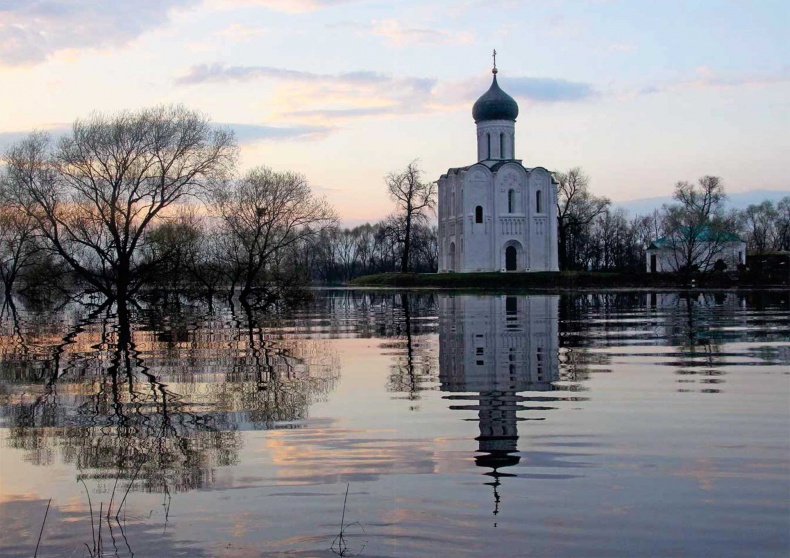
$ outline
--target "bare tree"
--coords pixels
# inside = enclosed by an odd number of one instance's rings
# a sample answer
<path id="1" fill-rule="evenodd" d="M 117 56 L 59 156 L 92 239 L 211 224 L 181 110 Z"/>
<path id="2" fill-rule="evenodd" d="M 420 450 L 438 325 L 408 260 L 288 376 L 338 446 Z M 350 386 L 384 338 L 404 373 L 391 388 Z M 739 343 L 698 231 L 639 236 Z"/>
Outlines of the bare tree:
<path id="1" fill-rule="evenodd" d="M 179 208 L 175 215 L 164 217 L 150 229 L 146 236 L 146 255 L 149 260 L 151 282 L 169 292 L 177 293 L 183 291 L 195 277 L 192 271 L 192 264 L 204 251 L 204 246 L 209 243 L 209 235 L 204 230 L 205 224 L 203 219 L 198 215 L 196 207 L 191 204 Z"/>
<path id="2" fill-rule="evenodd" d="M 725 215 L 723 205 L 726 198 L 721 178 L 713 176 L 705 176 L 699 179 L 697 186 L 685 181 L 677 182 L 673 197 L 678 203 L 666 206 L 664 223 L 665 231 L 665 243 L 670 252 L 674 269 L 686 275 L 690 274 L 695 270 L 709 270 L 722 254 L 727 243 L 737 239 L 734 235 L 735 225 L 732 218 Z"/>
<path id="3" fill-rule="evenodd" d="M 770 200 L 766 200 L 759 204 L 750 205 L 738 214 L 740 227 L 751 251 L 762 252 L 777 250 L 790 250 L 790 196 L 784 196 L 776 205 Z"/>
<path id="4" fill-rule="evenodd" d="M 396 218 L 391 221 L 400 228 L 396 236 L 403 247 L 401 258 L 401 272 L 408 272 L 413 238 L 413 229 L 416 224 L 423 224 L 427 219 L 427 213 L 435 209 L 436 182 L 422 182 L 422 172 L 416 160 L 408 164 L 402 172 L 390 172 L 385 179 L 390 197 L 395 201 L 397 208 L 395 214 Z"/>
<path id="5" fill-rule="evenodd" d="M 356 276 L 357 267 L 359 266 L 359 250 L 360 246 L 356 236 L 351 230 L 347 229 L 343 230 L 335 229 L 338 234 L 331 236 L 330 240 L 334 241 L 336 246 L 336 252 L 335 256 L 340 268 L 342 280 L 346 281 Z"/>
<path id="6" fill-rule="evenodd" d="M 207 296 L 210 304 L 228 275 L 227 263 L 228 247 L 227 236 L 223 234 L 218 225 L 209 218 L 204 217 L 199 219 L 196 227 L 198 234 L 195 244 L 187 253 L 186 267 L 192 280 L 203 292 Z"/>
<path id="7" fill-rule="evenodd" d="M 580 261 L 576 245 L 582 237 L 589 235 L 588 229 L 593 220 L 607 209 L 611 202 L 608 198 L 595 196 L 589 192 L 589 179 L 579 167 L 574 167 L 566 173 L 556 173 L 555 178 L 559 181 L 557 201 L 560 268 L 564 270 L 583 266 L 585 262 Z"/>
<path id="8" fill-rule="evenodd" d="M 653 214 L 634 217 L 629 223 L 629 227 L 631 238 L 631 269 L 638 272 L 645 272 L 646 251 L 651 242 L 659 238 L 661 230 L 661 218 L 658 210 L 654 210 Z"/>
<path id="9" fill-rule="evenodd" d="M 415 228 L 412 248 L 413 253 L 411 266 L 420 272 L 436 272 L 438 269 L 438 230 L 436 226 L 430 227 L 426 225 L 420 225 Z"/>
<path id="10" fill-rule="evenodd" d="M 778 250 L 786 250 L 790 251 L 790 196 L 785 196 L 778 202 L 777 207 L 776 237 L 774 244 L 774 248 Z"/>
<path id="11" fill-rule="evenodd" d="M 357 252 L 359 263 L 358 268 L 361 275 L 372 273 L 379 259 L 377 252 L 377 246 L 375 240 L 375 227 L 367 222 L 366 224 L 355 227 L 352 232 L 358 247 Z"/>
<path id="12" fill-rule="evenodd" d="M 591 236 L 590 251 L 595 258 L 591 269 L 602 270 L 624 270 L 630 265 L 631 232 L 625 211 L 621 208 L 613 210 L 607 208 L 604 212 L 597 216 L 591 224 Z"/>
<path id="13" fill-rule="evenodd" d="M 5 156 L 11 188 L 18 199 L 24 200 L 49 246 L 87 283 L 111 299 L 125 300 L 137 291 L 144 276 L 144 263 L 139 255 L 147 229 L 161 217 L 165 209 L 188 196 L 196 194 L 228 173 L 234 164 L 237 151 L 233 133 L 214 128 L 206 117 L 180 106 L 161 106 L 136 112 L 124 112 L 111 116 L 99 114 L 75 122 L 70 133 L 59 140 L 54 148 L 46 134 L 34 133 L 11 148 Z"/>
<path id="14" fill-rule="evenodd" d="M 750 205 L 739 214 L 742 228 L 746 233 L 746 239 L 749 249 L 754 251 L 761 252 L 775 248 L 777 236 L 777 225 L 779 221 L 779 213 L 773 204 L 769 199 L 759 204 L 754 204 Z"/>
<path id="15" fill-rule="evenodd" d="M 2 183 L 0 183 L 0 278 L 3 284 L 6 300 L 9 301 L 15 284 L 23 271 L 35 263 L 40 247 L 36 232 L 36 222 L 21 206 L 8 199 Z"/>
<path id="16" fill-rule="evenodd" d="M 244 177 L 214 192 L 213 204 L 222 223 L 222 229 L 227 238 L 229 262 L 232 273 L 231 281 L 233 285 L 241 283 L 241 298 L 246 300 L 255 287 L 266 282 L 268 274 L 277 270 L 277 259 L 287 247 L 313 237 L 336 222 L 334 211 L 324 199 L 314 197 L 304 176 L 291 172 L 277 172 L 265 167 L 259 167 L 249 171 Z"/>

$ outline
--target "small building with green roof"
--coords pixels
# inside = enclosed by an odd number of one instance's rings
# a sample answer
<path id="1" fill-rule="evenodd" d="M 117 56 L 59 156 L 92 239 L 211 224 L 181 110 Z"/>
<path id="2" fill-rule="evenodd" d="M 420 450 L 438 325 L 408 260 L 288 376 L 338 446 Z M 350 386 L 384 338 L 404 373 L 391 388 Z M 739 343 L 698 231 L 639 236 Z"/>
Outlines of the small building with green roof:
<path id="1" fill-rule="evenodd" d="M 650 273 L 677 272 L 689 267 L 699 271 L 711 271 L 715 269 L 732 270 L 746 263 L 746 243 L 737 234 L 707 226 L 700 227 L 683 227 L 674 234 L 659 238 L 651 242 L 646 251 L 646 271 Z"/>

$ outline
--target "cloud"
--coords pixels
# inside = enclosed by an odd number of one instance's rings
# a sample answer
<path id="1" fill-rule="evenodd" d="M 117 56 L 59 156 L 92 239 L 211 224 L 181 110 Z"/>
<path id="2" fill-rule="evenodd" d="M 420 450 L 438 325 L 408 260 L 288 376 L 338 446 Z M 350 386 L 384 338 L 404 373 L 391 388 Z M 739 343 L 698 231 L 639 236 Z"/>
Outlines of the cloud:
<path id="1" fill-rule="evenodd" d="M 450 31 L 434 28 L 404 28 L 397 20 L 389 19 L 374 22 L 371 34 L 386 38 L 390 43 L 398 46 L 409 45 L 465 44 L 474 43 L 474 35 L 468 32 L 460 31 Z"/>
<path id="2" fill-rule="evenodd" d="M 0 154 L 12 145 L 28 137 L 34 130 L 21 130 L 0 132 Z M 72 128 L 71 124 L 59 123 L 36 128 L 36 130 L 46 132 L 54 140 L 63 135 L 69 132 Z"/>
<path id="3" fill-rule="evenodd" d="M 274 83 L 275 89 L 269 103 L 274 118 L 331 128 L 350 119 L 399 116 L 451 110 L 468 107 L 486 90 L 488 84 L 478 78 L 441 83 L 433 78 L 411 77 L 397 77 L 377 72 L 361 71 L 326 74 L 266 66 L 227 66 L 219 64 L 193 66 L 177 79 L 177 83 L 187 85 L 247 82 L 266 79 Z M 586 100 L 597 95 L 590 84 L 559 79 L 526 77 L 509 77 L 500 82 L 502 87 L 513 96 L 533 103 L 564 102 L 577 102 Z"/>
<path id="4" fill-rule="evenodd" d="M 3 150 L 27 137 L 30 133 L 30 131 L 12 131 L 8 132 L 0 132 L 0 149 L 4 149 Z"/>
<path id="5" fill-rule="evenodd" d="M 213 123 L 218 127 L 233 130 L 239 143 L 244 145 L 273 140 L 286 141 L 301 141 L 320 140 L 335 132 L 337 128 L 329 126 L 287 125 L 264 125 L 233 123 Z M 14 131 L 0 132 L 0 154 L 12 145 L 27 137 L 32 130 L 27 131 Z M 73 127 L 69 124 L 59 124 L 40 128 L 49 134 L 54 140 L 70 132 Z"/>
<path id="6" fill-rule="evenodd" d="M 7 65 L 30 65 L 43 62 L 56 52 L 71 49 L 121 47 L 148 31 L 167 24 L 169 12 L 176 8 L 197 4 L 201 0 L 137 0 L 133 2 L 82 0 L 60 0 L 56 2 L 45 0 L 4 0 L 0 5 L 0 63 Z"/>
<path id="7" fill-rule="evenodd" d="M 692 89 L 717 89 L 745 87 L 768 86 L 790 82 L 790 72 L 785 71 L 774 75 L 763 75 L 717 76 L 709 67 L 701 67 L 696 69 L 697 77 L 648 85 L 638 89 L 637 94 L 646 95 Z"/>
<path id="8" fill-rule="evenodd" d="M 368 71 L 357 71 L 326 74 L 265 66 L 227 66 L 220 64 L 194 66 L 176 80 L 181 85 L 194 85 L 208 83 L 226 83 L 268 80 L 277 83 L 277 88 L 271 104 L 277 115 L 290 120 L 295 118 L 302 122 L 318 123 L 325 126 L 328 121 L 344 120 L 350 118 L 412 113 L 434 97 L 435 79 L 415 77 L 394 77 L 383 73 Z"/>
<path id="9" fill-rule="evenodd" d="M 501 85 L 510 95 L 527 99 L 534 102 L 565 102 L 582 101 L 593 97 L 596 93 L 590 84 L 581 82 L 573 82 L 562 79 L 523 77 L 513 77 L 507 79 L 505 83 Z"/>
<path id="10" fill-rule="evenodd" d="M 392 115 L 396 111 L 394 106 L 379 106 L 381 107 L 361 108 L 329 109 L 301 110 L 292 111 L 285 113 L 285 116 L 289 116 L 297 118 L 316 118 L 324 120 L 331 120 L 341 118 L 355 118 Z"/>
<path id="11" fill-rule="evenodd" d="M 385 38 L 390 45 L 398 46 L 429 45 L 448 45 L 469 44 L 474 42 L 475 38 L 473 33 L 465 31 L 441 29 L 436 27 L 405 27 L 395 19 L 387 19 L 370 22 L 351 21 L 347 20 L 328 23 L 324 26 L 330 30 L 353 31 L 360 36 L 371 36 Z"/>
<path id="12" fill-rule="evenodd" d="M 216 32 L 215 36 L 234 42 L 240 42 L 247 41 L 267 33 L 268 29 L 261 27 L 257 27 L 234 23 L 227 27 Z"/>
<path id="13" fill-rule="evenodd" d="M 354 87 L 355 86 L 382 86 L 389 90 L 400 90 L 412 95 L 423 95 L 439 102 L 436 79 L 412 77 L 398 78 L 372 71 L 359 71 L 334 74 L 321 74 L 297 70 L 263 66 L 227 66 L 220 64 L 194 66 L 176 80 L 177 84 L 188 85 L 208 83 L 242 82 L 264 79 L 278 80 L 294 82 Z M 588 99 L 596 94 L 589 83 L 567 81 L 563 79 L 524 77 L 507 77 L 504 82 L 499 81 L 509 94 L 537 102 L 577 101 Z M 475 92 L 482 94 L 479 78 L 459 83 L 455 83 L 441 89 L 461 91 L 463 99 L 471 99 Z"/>
<path id="14" fill-rule="evenodd" d="M 639 94 L 646 95 L 659 93 L 663 91 L 663 89 L 657 86 L 648 86 L 641 88 L 638 92 Z"/>
<path id="15" fill-rule="evenodd" d="M 275 11 L 290 13 L 303 13 L 315 11 L 321 9 L 330 8 L 359 2 L 359 0 L 220 0 L 213 4 L 228 9 L 235 8 L 241 6 L 260 5 Z"/>
<path id="16" fill-rule="evenodd" d="M 321 139 L 336 131 L 336 128 L 325 126 L 284 126 L 260 125 L 233 123 L 221 123 L 216 125 L 233 130 L 240 144 L 250 144 L 270 140 L 310 140 Z"/>
<path id="17" fill-rule="evenodd" d="M 326 24 L 325 26 L 327 29 L 352 30 L 358 30 L 367 27 L 360 23 L 355 21 L 349 20 L 342 20 L 344 21 L 331 22 Z"/>
<path id="18" fill-rule="evenodd" d="M 594 98 L 600 94 L 590 84 L 583 82 L 575 82 L 557 78 L 548 78 L 521 76 L 510 76 L 504 77 L 500 74 L 498 80 L 500 87 L 507 93 L 518 100 L 534 103 L 581 102 Z M 478 77 L 455 83 L 445 84 L 441 87 L 441 97 L 448 101 L 452 99 L 455 104 L 462 103 L 471 103 L 486 91 Z"/>
<path id="19" fill-rule="evenodd" d="M 320 74 L 303 71 L 264 66 L 227 66 L 220 64 L 206 64 L 194 66 L 184 75 L 176 79 L 177 84 L 197 84 L 211 82 L 220 82 L 247 81 L 261 79 L 289 80 L 303 82 L 328 82 L 361 84 L 373 84 L 386 82 L 390 79 L 386 75 L 368 71 L 361 71 L 336 74 Z"/>

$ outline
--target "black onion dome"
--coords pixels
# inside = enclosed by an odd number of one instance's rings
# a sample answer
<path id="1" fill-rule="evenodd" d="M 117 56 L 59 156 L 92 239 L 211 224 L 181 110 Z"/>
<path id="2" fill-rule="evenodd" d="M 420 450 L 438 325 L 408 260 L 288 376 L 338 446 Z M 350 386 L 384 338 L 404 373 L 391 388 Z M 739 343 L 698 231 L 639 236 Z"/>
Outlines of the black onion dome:
<path id="1" fill-rule="evenodd" d="M 492 120 L 510 120 L 515 121 L 518 115 L 519 111 L 516 101 L 501 89 L 497 82 L 496 75 L 494 75 L 492 84 L 488 91 L 479 98 L 473 105 L 473 117 L 476 122 Z"/>

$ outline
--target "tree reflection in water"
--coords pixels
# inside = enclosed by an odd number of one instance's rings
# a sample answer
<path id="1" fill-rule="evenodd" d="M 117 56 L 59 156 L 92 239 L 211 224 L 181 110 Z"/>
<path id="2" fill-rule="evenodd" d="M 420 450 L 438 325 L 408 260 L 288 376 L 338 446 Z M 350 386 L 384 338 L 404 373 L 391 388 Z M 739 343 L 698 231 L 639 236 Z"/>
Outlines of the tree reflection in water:
<path id="1" fill-rule="evenodd" d="M 416 401 L 420 399 L 420 392 L 428 388 L 428 383 L 436 381 L 435 356 L 430 347 L 422 338 L 425 333 L 421 320 L 414 321 L 415 316 L 422 317 L 435 307 L 435 300 L 433 296 L 402 293 L 393 298 L 395 312 L 400 311 L 400 315 L 393 320 L 394 328 L 393 340 L 382 345 L 382 347 L 392 351 L 395 357 L 389 377 L 387 389 L 392 392 L 404 394 L 405 399 Z M 419 410 L 418 406 L 412 406 L 410 410 Z"/>
<path id="2" fill-rule="evenodd" d="M 721 393 L 729 357 L 722 348 L 728 344 L 786 340 L 783 327 L 765 327 L 755 331 L 754 309 L 762 310 L 764 305 L 786 305 L 782 293 L 677 291 L 673 292 L 643 293 L 624 292 L 612 293 L 590 293 L 562 296 L 560 300 L 560 372 L 563 380 L 585 381 L 593 373 L 611 372 L 611 360 L 616 353 L 599 350 L 633 344 L 655 347 L 654 358 L 657 363 L 673 368 L 679 385 L 678 392 Z M 752 349 L 755 362 L 782 362 L 781 348 L 763 346 Z M 761 314 L 760 320 L 774 319 Z"/>
<path id="3" fill-rule="evenodd" d="M 103 305 L 91 308 L 72 306 L 66 314 L 68 325 L 47 326 L 33 319 L 24 322 L 16 312 L 0 338 L 0 376 L 5 389 L 2 421 L 9 429 L 9 445 L 27 451 L 30 462 L 46 466 L 58 456 L 65 462 L 75 464 L 82 479 L 134 482 L 132 489 L 169 494 L 211 486 L 216 468 L 236 463 L 242 440 L 239 429 L 264 429 L 295 426 L 295 422 L 306 418 L 310 404 L 327 397 L 339 376 L 338 359 L 315 346 L 316 341 L 300 339 L 263 325 L 264 316 L 248 307 L 211 313 L 199 306 L 119 312 L 115 306 Z M 119 320 L 118 316 L 131 315 L 131 321 Z"/>

